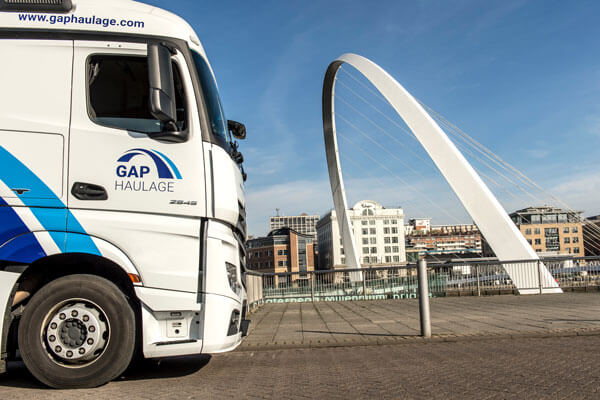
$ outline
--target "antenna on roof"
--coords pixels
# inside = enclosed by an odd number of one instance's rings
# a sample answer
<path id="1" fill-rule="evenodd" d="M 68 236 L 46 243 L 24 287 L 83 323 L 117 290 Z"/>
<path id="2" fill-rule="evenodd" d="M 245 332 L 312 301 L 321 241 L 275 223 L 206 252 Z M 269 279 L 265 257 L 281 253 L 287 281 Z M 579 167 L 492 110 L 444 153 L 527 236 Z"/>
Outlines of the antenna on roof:
<path id="1" fill-rule="evenodd" d="M 280 209 L 278 208 L 276 208 L 276 216 L 279 217 L 280 215 Z"/>

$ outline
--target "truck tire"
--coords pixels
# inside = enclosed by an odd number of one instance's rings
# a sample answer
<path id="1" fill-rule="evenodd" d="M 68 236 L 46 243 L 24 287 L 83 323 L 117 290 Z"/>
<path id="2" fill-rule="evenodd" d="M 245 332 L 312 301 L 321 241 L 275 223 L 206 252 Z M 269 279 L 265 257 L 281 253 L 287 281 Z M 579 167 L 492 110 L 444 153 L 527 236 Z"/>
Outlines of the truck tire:
<path id="1" fill-rule="evenodd" d="M 135 350 L 136 326 L 134 313 L 126 297 L 118 287 L 106 279 L 92 275 L 79 274 L 66 276 L 55 280 L 42 287 L 32 298 L 24 310 L 19 326 L 18 342 L 23 361 L 30 372 L 41 382 L 53 388 L 86 388 L 100 386 L 116 378 L 128 367 Z"/>

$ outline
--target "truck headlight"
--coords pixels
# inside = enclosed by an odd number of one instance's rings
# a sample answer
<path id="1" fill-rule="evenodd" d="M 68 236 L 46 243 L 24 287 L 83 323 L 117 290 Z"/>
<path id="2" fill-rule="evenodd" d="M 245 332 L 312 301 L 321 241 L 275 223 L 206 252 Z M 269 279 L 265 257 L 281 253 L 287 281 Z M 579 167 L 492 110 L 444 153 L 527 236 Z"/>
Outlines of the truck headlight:
<path id="1" fill-rule="evenodd" d="M 234 265 L 230 263 L 226 262 L 226 270 L 229 283 L 232 290 L 237 294 L 239 294 L 239 287 L 237 273 L 237 267 Z"/>

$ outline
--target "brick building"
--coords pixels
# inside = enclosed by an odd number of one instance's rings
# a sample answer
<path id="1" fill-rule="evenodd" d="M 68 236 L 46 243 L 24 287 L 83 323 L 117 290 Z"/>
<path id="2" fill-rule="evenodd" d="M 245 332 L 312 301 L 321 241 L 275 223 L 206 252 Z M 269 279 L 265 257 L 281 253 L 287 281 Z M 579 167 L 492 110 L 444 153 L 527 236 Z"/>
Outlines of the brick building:
<path id="1" fill-rule="evenodd" d="M 288 272 L 292 273 L 287 283 L 291 283 L 301 280 L 305 280 L 309 278 L 307 272 L 314 271 L 316 259 L 316 248 L 312 236 L 299 233 L 290 228 L 285 227 L 273 230 L 265 237 L 256 238 L 248 240 L 247 245 L 248 260 L 247 265 L 248 269 L 261 272 L 274 273 L 284 273 Z M 283 283 L 283 277 L 275 277 L 274 282 L 276 286 Z"/>
<path id="2" fill-rule="evenodd" d="M 436 259 L 447 258 L 469 258 L 482 256 L 482 236 L 476 225 L 472 224 L 431 225 L 429 219 L 411 219 L 405 227 L 406 237 L 406 245 L 407 261 L 414 262 L 420 257 L 424 257 Z"/>
<path id="3" fill-rule="evenodd" d="M 571 211 L 549 206 L 542 206 L 538 207 L 530 207 L 510 213 L 510 217 L 531 246 L 538 253 L 549 256 L 554 255 L 564 255 L 571 254 L 575 256 L 584 256 L 584 251 L 583 232 L 581 218 L 581 211 Z"/>

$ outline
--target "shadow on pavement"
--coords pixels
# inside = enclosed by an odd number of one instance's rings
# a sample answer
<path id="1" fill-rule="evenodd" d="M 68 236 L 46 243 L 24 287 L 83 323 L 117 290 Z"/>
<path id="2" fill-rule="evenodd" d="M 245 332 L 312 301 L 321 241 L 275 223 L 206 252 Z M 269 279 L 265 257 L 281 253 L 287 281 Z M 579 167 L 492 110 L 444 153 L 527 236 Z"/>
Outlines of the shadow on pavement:
<path id="1" fill-rule="evenodd" d="M 207 365 L 211 358 L 211 355 L 193 355 L 189 356 L 173 357 L 159 360 L 155 359 L 144 359 L 136 361 L 123 373 L 121 377 L 116 379 L 118 381 L 128 381 L 169 378 L 186 376 L 195 373 Z"/>
<path id="2" fill-rule="evenodd" d="M 189 356 L 176 357 L 159 360 L 142 360 L 134 361 L 130 367 L 118 378 L 114 381 L 125 381 L 152 380 L 186 376 L 195 373 L 207 365 L 211 358 L 210 354 Z M 0 375 L 0 387 L 10 387 L 28 389 L 43 389 L 47 387 L 36 380 L 28 371 L 23 362 L 20 361 L 8 362 L 7 373 Z"/>
<path id="3" fill-rule="evenodd" d="M 38 382 L 28 371 L 23 362 L 19 361 L 13 361 L 7 363 L 7 373 L 0 375 L 0 386 L 31 389 L 42 389 L 47 387 Z"/>

